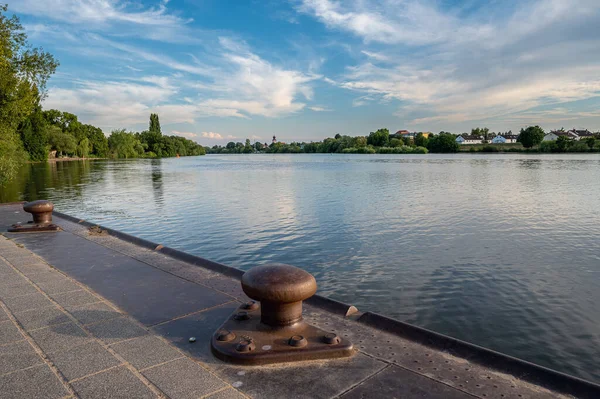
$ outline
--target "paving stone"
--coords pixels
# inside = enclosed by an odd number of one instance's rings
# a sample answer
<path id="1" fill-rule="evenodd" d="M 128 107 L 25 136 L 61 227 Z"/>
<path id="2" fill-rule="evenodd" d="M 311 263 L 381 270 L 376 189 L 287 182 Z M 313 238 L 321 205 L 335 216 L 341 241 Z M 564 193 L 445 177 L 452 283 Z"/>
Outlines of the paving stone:
<path id="1" fill-rule="evenodd" d="M 81 290 L 82 288 L 79 284 L 65 277 L 60 277 L 47 282 L 37 283 L 41 290 L 51 296 L 56 294 L 65 293 Z"/>
<path id="2" fill-rule="evenodd" d="M 298 398 L 329 398 L 339 395 L 383 369 L 387 364 L 359 353 L 351 358 L 335 360 L 319 361 L 258 368 L 233 366 L 228 366 L 217 373 L 243 393 L 251 397 L 285 398 L 289 397 Z"/>
<path id="3" fill-rule="evenodd" d="M 62 398 L 70 394 L 69 392 L 54 373 L 50 369 L 47 365 L 43 364 L 42 365 L 14 372 L 0 377 L 0 391 L 3 399 L 43 398 L 48 399 Z"/>
<path id="4" fill-rule="evenodd" d="M 28 282 L 24 277 L 20 275 L 11 268 L 5 266 L 0 269 L 0 276 L 2 277 L 0 283 L 0 287 L 7 287 L 22 284 Z"/>
<path id="5" fill-rule="evenodd" d="M 147 331 L 126 317 L 122 317 L 104 321 L 86 326 L 87 329 L 97 338 L 108 344 L 112 344 L 129 339 L 143 336 L 148 334 Z"/>
<path id="6" fill-rule="evenodd" d="M 21 280 L 14 283 L 0 286 L 0 299 L 5 299 L 12 298 L 20 296 L 27 295 L 39 292 L 36 287 L 31 284 L 22 278 Z"/>
<path id="7" fill-rule="evenodd" d="M 84 325 L 114 318 L 121 316 L 122 314 L 104 302 L 97 302 L 74 308 L 69 308 L 69 313 Z"/>
<path id="8" fill-rule="evenodd" d="M 48 264 L 40 262 L 25 265 L 15 266 L 20 272 L 29 277 L 42 273 L 45 273 L 54 270 Z"/>
<path id="9" fill-rule="evenodd" d="M 163 336 L 173 344 L 186 353 L 209 365 L 216 367 L 221 367 L 223 363 L 215 359 L 210 350 L 210 339 L 214 333 L 239 305 L 238 303 L 230 303 L 205 311 L 197 313 L 157 326 L 153 328 L 155 332 Z M 192 345 L 188 341 L 191 336 L 196 337 L 196 342 Z"/>
<path id="10" fill-rule="evenodd" d="M 42 283 L 52 282 L 58 280 L 64 279 L 68 278 L 57 270 L 48 268 L 47 270 L 36 273 L 28 277 L 31 281 L 37 284 Z"/>
<path id="11" fill-rule="evenodd" d="M 42 294 L 38 292 L 35 293 L 11 298 L 2 299 L 9 309 L 14 313 L 16 313 L 32 309 L 37 309 L 45 307 L 53 306 L 54 304 Z"/>
<path id="12" fill-rule="evenodd" d="M 83 290 L 63 293 L 51 294 L 50 295 L 53 299 L 63 307 L 69 311 L 74 308 L 83 306 L 84 305 L 101 301 L 100 298 L 92 294 L 89 291 L 81 289 Z"/>
<path id="13" fill-rule="evenodd" d="M 90 343 L 62 352 L 49 355 L 50 360 L 55 364 L 68 381 L 80 378 L 119 365 L 120 361 L 95 340 Z"/>
<path id="14" fill-rule="evenodd" d="M 246 399 L 247 397 L 243 395 L 239 392 L 233 388 L 229 388 L 218 392 L 214 394 L 209 395 L 204 398 L 208 399 Z"/>
<path id="15" fill-rule="evenodd" d="M 149 335 L 120 343 L 111 345 L 111 348 L 137 369 L 140 370 L 184 356 L 177 350 L 170 345 L 166 343 L 158 337 Z"/>
<path id="16" fill-rule="evenodd" d="M 44 362 L 27 341 L 23 340 L 21 341 L 0 346 L 0 375 L 33 366 L 37 364 L 41 364 Z"/>
<path id="17" fill-rule="evenodd" d="M 187 358 L 184 358 L 145 370 L 141 373 L 166 394 L 173 399 L 188 399 L 197 398 L 218 390 L 226 386 L 225 384 L 197 363 Z"/>
<path id="18" fill-rule="evenodd" d="M 0 322 L 7 320 L 9 320 L 9 318 L 6 312 L 1 308 L 0 309 Z"/>
<path id="19" fill-rule="evenodd" d="M 472 396 L 463 392 L 431 379 L 396 366 L 390 366 L 380 373 L 357 386 L 342 396 L 345 399 L 358 399 L 368 397 L 378 397 L 394 399 L 408 398 L 449 399 L 465 399 L 472 398 Z"/>
<path id="20" fill-rule="evenodd" d="M 30 331 L 29 334 L 45 353 L 64 351 L 86 343 L 92 339 L 83 330 L 73 323 L 66 323 L 47 327 L 47 328 Z"/>
<path id="21" fill-rule="evenodd" d="M 26 331 L 28 331 L 66 322 L 70 321 L 69 317 L 62 311 L 56 307 L 46 307 L 44 308 L 30 310 L 23 312 L 15 313 L 14 316 L 21 324 Z"/>
<path id="22" fill-rule="evenodd" d="M 93 398 L 94 399 L 133 399 L 156 398 L 157 396 L 140 380 L 130 371 L 124 367 L 118 367 L 71 383 L 73 387 L 81 399 Z"/>
<path id="23" fill-rule="evenodd" d="M 10 263 L 17 268 L 28 265 L 36 264 L 41 262 L 40 258 L 32 254 L 26 250 L 16 252 L 4 254 L 3 255 L 8 261 Z"/>
<path id="24" fill-rule="evenodd" d="M 19 329 L 15 326 L 11 320 L 6 320 L 0 323 L 0 345 L 22 340 L 24 339 L 23 335 L 19 331 Z"/>

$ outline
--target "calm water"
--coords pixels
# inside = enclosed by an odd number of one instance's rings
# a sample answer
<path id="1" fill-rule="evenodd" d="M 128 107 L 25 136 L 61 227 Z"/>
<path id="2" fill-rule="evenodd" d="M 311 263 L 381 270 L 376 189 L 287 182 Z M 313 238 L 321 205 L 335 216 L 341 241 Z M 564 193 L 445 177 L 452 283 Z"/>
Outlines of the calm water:
<path id="1" fill-rule="evenodd" d="M 76 162 L 27 166 L 14 186 L 1 188 L 0 201 L 46 198 L 55 202 L 58 210 L 242 269 L 268 262 L 285 262 L 304 268 L 316 276 L 321 294 L 356 305 L 360 310 L 372 310 L 594 381 L 600 381 L 600 155 L 532 155 L 415 155 L 415 156 L 335 155 L 238 155 L 156 160 Z"/>

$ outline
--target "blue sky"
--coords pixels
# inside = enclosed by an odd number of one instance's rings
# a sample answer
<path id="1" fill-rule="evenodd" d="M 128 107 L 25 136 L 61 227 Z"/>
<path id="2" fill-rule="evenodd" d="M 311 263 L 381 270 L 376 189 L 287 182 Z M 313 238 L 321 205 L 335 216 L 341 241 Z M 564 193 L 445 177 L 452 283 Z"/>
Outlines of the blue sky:
<path id="1" fill-rule="evenodd" d="M 8 9 L 19 16 L 33 44 L 52 52 L 62 64 L 50 82 L 45 107 L 76 113 L 83 122 L 98 125 L 107 135 L 113 129 L 143 130 L 151 112 L 159 112 L 163 133 L 182 135 L 207 145 L 248 138 L 267 142 L 274 133 L 282 141 L 320 140 L 335 134 L 365 135 L 378 128 L 462 132 L 478 126 L 487 126 L 494 131 L 516 130 L 531 124 L 540 124 L 544 129 L 582 127 L 600 131 L 600 2 L 596 0 L 507 0 L 503 1 L 451 0 L 428 1 L 410 0 L 142 0 L 12 0 Z"/>

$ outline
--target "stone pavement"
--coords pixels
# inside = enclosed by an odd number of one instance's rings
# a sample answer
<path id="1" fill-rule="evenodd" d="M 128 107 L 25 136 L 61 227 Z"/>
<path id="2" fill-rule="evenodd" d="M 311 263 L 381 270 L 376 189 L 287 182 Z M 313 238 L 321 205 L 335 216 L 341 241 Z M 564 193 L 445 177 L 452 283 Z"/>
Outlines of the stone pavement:
<path id="1" fill-rule="evenodd" d="M 322 306 L 305 305 L 305 317 L 310 323 L 348 338 L 356 345 L 357 353 L 353 358 L 256 367 L 229 365 L 218 360 L 210 353 L 210 338 L 223 321 L 247 299 L 238 280 L 194 264 L 165 255 L 159 248 L 152 250 L 56 215 L 54 220 L 64 231 L 53 233 L 0 234 L 0 398 L 134 398 L 159 397 L 182 398 L 435 398 L 441 399 L 486 398 L 547 398 L 568 397 L 527 381 L 527 375 L 503 372 L 483 365 L 474 354 L 457 356 L 449 350 L 438 350 L 397 333 L 392 334 Z M 0 233 L 11 224 L 28 219 L 20 204 L 0 205 Z M 197 337 L 195 344 L 187 341 L 192 336 Z"/>
<path id="2" fill-rule="evenodd" d="M 150 398 L 161 397 L 184 398 L 243 398 L 242 394 L 198 363 L 192 360 L 162 337 L 153 333 L 136 320 L 123 313 L 112 304 L 11 241 L 0 236 L 0 398 Z"/>

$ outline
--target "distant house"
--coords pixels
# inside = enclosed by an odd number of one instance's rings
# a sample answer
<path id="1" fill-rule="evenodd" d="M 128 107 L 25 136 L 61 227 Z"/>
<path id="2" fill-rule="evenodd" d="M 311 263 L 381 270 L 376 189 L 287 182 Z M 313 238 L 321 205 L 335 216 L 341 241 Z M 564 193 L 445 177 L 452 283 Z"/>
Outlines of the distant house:
<path id="1" fill-rule="evenodd" d="M 559 137 L 563 136 L 573 140 L 579 140 L 580 138 L 579 136 L 571 131 L 558 130 L 556 131 L 552 131 L 544 136 L 543 141 L 556 141 Z"/>
<path id="2" fill-rule="evenodd" d="M 502 135 L 498 135 L 491 140 L 491 143 L 510 143 L 508 144 L 516 143 L 519 135 L 515 135 L 503 134 Z"/>
<path id="3" fill-rule="evenodd" d="M 456 142 L 461 145 L 466 144 L 482 144 L 483 140 L 484 139 L 480 136 L 472 135 L 461 135 L 456 138 Z"/>
<path id="4" fill-rule="evenodd" d="M 591 132 L 586 129 L 582 130 L 573 129 L 569 131 L 569 132 L 574 134 L 578 136 L 578 138 L 577 140 L 585 139 L 596 136 Z"/>
<path id="5" fill-rule="evenodd" d="M 390 139 L 392 138 L 396 138 L 400 139 L 404 138 L 408 138 L 412 140 L 420 133 L 422 133 L 425 138 L 427 138 L 432 134 L 429 132 L 410 132 L 407 130 L 400 130 L 393 134 L 390 135 Z"/>

